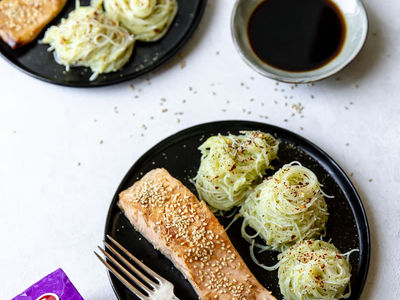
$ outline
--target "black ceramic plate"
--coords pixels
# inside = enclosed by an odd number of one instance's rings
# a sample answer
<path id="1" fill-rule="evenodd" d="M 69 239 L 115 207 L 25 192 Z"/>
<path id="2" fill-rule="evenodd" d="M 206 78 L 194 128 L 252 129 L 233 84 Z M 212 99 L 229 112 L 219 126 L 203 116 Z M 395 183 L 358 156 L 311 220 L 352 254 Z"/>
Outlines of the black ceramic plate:
<path id="1" fill-rule="evenodd" d="M 206 4 L 207 0 L 177 0 L 179 8 L 178 13 L 166 35 L 160 41 L 149 43 L 137 42 L 130 61 L 120 70 L 116 72 L 101 75 L 94 81 L 88 81 L 91 74 L 90 69 L 81 67 L 77 68 L 71 68 L 70 72 L 65 72 L 65 68 L 55 62 L 53 55 L 47 51 L 48 45 L 39 44 L 38 40 L 42 39 L 45 31 L 45 29 L 37 39 L 30 44 L 19 49 L 13 50 L 0 40 L 0 53 L 10 62 L 21 70 L 34 77 L 49 82 L 66 86 L 89 87 L 102 86 L 120 82 L 134 78 L 149 72 L 160 66 L 170 58 L 187 42 L 194 32 L 202 17 Z M 61 13 L 50 25 L 59 24 L 61 19 L 67 17 L 70 11 L 75 8 L 75 0 L 69 0 Z M 89 5 L 90 0 L 81 0 L 81 5 Z"/>
<path id="2" fill-rule="evenodd" d="M 351 283 L 352 289 L 352 295 L 349 299 L 354 300 L 359 299 L 366 280 L 370 257 L 370 240 L 367 219 L 360 199 L 353 185 L 339 166 L 323 151 L 305 139 L 287 130 L 267 124 L 244 121 L 223 121 L 204 124 L 184 130 L 164 140 L 145 153 L 132 167 L 120 185 L 112 201 L 106 223 L 105 233 L 114 237 L 119 241 L 130 251 L 155 271 L 172 282 L 175 287 L 176 295 L 183 300 L 198 300 L 197 296 L 191 286 L 175 268 L 171 262 L 161 254 L 134 229 L 117 207 L 118 194 L 130 186 L 147 172 L 154 168 L 164 167 L 175 177 L 182 181 L 193 192 L 197 194 L 193 185 L 190 181 L 195 175 L 199 165 L 201 156 L 197 148 L 207 137 L 220 133 L 225 134 L 230 132 L 235 134 L 242 130 L 260 130 L 274 135 L 281 141 L 279 149 L 279 160 L 275 162 L 277 168 L 294 160 L 298 161 L 316 173 L 327 194 L 334 195 L 335 199 L 326 199 L 330 215 L 327 225 L 327 239 L 331 239 L 338 249 L 344 253 L 352 249 L 359 248 L 360 252 L 351 255 L 352 275 Z M 249 256 L 249 245 L 241 236 L 240 231 L 241 221 L 237 221 L 227 232 L 233 244 L 257 279 L 279 299 L 283 299 L 278 288 L 277 272 L 268 272 L 255 265 Z M 116 294 L 120 300 L 137 299 L 110 273 L 110 280 Z M 277 252 L 270 251 L 256 256 L 263 262 L 268 265 L 276 264 Z M 220 222 L 224 225 L 228 224 L 230 220 L 219 218 Z"/>

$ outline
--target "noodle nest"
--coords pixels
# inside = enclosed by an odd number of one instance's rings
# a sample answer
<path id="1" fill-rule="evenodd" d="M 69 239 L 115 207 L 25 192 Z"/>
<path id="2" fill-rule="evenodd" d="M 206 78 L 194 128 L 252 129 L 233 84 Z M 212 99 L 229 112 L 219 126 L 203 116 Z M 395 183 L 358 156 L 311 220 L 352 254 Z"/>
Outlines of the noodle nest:
<path id="1" fill-rule="evenodd" d="M 201 163 L 197 175 L 195 179 L 195 183 L 200 199 L 205 201 L 213 208 L 217 210 L 229 210 L 233 207 L 241 204 L 247 197 L 254 186 L 262 177 L 265 173 L 266 169 L 270 167 L 270 162 L 277 157 L 278 147 L 278 141 L 269 134 L 263 133 L 259 131 L 244 131 L 238 136 L 230 134 L 226 136 L 221 135 L 209 137 L 199 148 L 202 154 Z"/>
<path id="2" fill-rule="evenodd" d="M 282 251 L 297 242 L 318 236 L 325 228 L 325 224 L 328 219 L 328 214 L 327 207 L 322 190 L 315 174 L 310 170 L 302 166 L 296 162 L 285 165 L 272 176 L 259 185 L 255 189 L 241 207 L 240 214 L 244 219 L 242 226 L 242 235 L 250 244 L 258 235 L 267 243 L 265 249 L 270 249 Z M 257 234 L 249 235 L 246 231 L 247 225 L 255 230 Z M 260 248 L 262 245 L 256 244 Z"/>
<path id="3" fill-rule="evenodd" d="M 350 287 L 351 267 L 347 257 L 351 252 L 344 254 L 340 254 L 339 250 L 332 244 L 319 240 L 306 240 L 293 246 L 278 256 L 280 265 L 278 275 L 281 292 L 285 300 L 331 300 L 344 298 L 348 298 L 351 293 Z"/>
<path id="4" fill-rule="evenodd" d="M 176 0 L 105 0 L 103 1 L 106 12 L 109 16 L 118 21 L 134 35 L 136 40 L 148 42 L 157 41 L 165 35 L 177 13 L 178 5 Z"/>
<path id="5" fill-rule="evenodd" d="M 89 80 L 95 80 L 99 74 L 116 71 L 127 63 L 132 53 L 135 41 L 132 35 L 124 28 L 120 26 L 117 21 L 111 19 L 105 15 L 101 8 L 92 6 L 80 7 L 77 0 L 77 6 L 75 10 L 70 13 L 67 19 L 62 19 L 61 24 L 51 27 L 47 30 L 41 43 L 50 44 L 49 52 L 55 50 L 54 54 L 56 62 L 65 66 L 67 71 L 73 66 L 79 66 L 90 67 L 93 73 Z"/>

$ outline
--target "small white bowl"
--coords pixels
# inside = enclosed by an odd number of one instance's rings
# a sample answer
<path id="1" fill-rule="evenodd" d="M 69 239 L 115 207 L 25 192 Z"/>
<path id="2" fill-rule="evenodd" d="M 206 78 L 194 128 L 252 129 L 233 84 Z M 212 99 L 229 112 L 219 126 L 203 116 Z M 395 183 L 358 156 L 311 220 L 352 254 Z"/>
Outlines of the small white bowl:
<path id="1" fill-rule="evenodd" d="M 368 29 L 368 17 L 364 6 L 360 0 L 330 0 L 335 3 L 342 13 L 346 24 L 346 37 L 342 49 L 338 55 L 327 64 L 317 69 L 301 72 L 293 72 L 282 70 L 269 65 L 261 60 L 254 52 L 250 44 L 247 32 L 248 22 L 251 15 L 254 10 L 263 0 L 236 0 L 231 19 L 231 31 L 234 43 L 239 53 L 245 62 L 256 71 L 261 74 L 272 79 L 290 83 L 307 83 L 317 81 L 331 76 L 341 70 L 353 60 L 361 50 L 366 40 Z"/>

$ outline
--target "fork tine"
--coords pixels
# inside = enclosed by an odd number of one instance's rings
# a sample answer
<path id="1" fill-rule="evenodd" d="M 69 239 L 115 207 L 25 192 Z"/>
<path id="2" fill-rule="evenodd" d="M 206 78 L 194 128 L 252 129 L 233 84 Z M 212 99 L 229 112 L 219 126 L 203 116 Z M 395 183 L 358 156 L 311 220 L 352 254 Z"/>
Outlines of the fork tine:
<path id="1" fill-rule="evenodd" d="M 151 296 L 153 292 L 151 289 L 150 289 L 145 285 L 136 277 L 134 276 L 124 267 L 113 257 L 103 249 L 102 248 L 98 246 L 99 250 L 115 265 L 117 266 L 120 271 L 121 271 L 133 281 L 137 285 L 142 289 L 146 291 L 149 296 Z"/>
<path id="2" fill-rule="evenodd" d="M 94 253 L 101 262 L 105 265 L 107 269 L 115 275 L 128 289 L 142 300 L 146 300 L 150 298 L 149 297 L 145 295 L 140 291 L 133 286 L 109 264 L 95 251 L 94 252 Z"/>
<path id="3" fill-rule="evenodd" d="M 135 273 L 143 280 L 152 287 L 155 288 L 156 288 L 156 284 L 158 287 L 158 284 L 154 283 L 153 280 L 150 280 L 147 275 L 143 274 L 140 270 L 135 267 L 126 259 L 119 253 L 109 244 L 105 241 L 103 241 L 104 244 L 107 248 L 108 249 L 118 257 L 120 261 L 121 261 L 130 269 Z"/>
<path id="4" fill-rule="evenodd" d="M 120 244 L 114 239 L 109 235 L 106 237 L 130 258 L 149 274 L 159 281 L 159 283 L 165 282 L 168 281 L 156 273 L 140 261 L 127 250 Z"/>

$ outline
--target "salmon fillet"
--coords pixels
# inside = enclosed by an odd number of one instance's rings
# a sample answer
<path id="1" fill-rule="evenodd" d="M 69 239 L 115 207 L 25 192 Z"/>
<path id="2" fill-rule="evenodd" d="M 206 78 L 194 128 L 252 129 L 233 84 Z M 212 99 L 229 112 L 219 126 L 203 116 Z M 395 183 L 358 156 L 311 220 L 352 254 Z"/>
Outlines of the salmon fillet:
<path id="1" fill-rule="evenodd" d="M 2 0 L 0 3 L 0 38 L 9 45 L 13 49 L 23 46 L 33 41 L 46 25 L 58 15 L 64 6 L 67 0 Z"/>
<path id="2" fill-rule="evenodd" d="M 200 299 L 239 300 L 277 300 L 256 279 L 233 246 L 224 229 L 204 202 L 200 202 L 181 182 L 174 178 L 164 169 L 154 169 L 128 189 L 120 193 L 119 206 L 134 227 L 163 254 L 169 258 L 193 286 Z"/>

